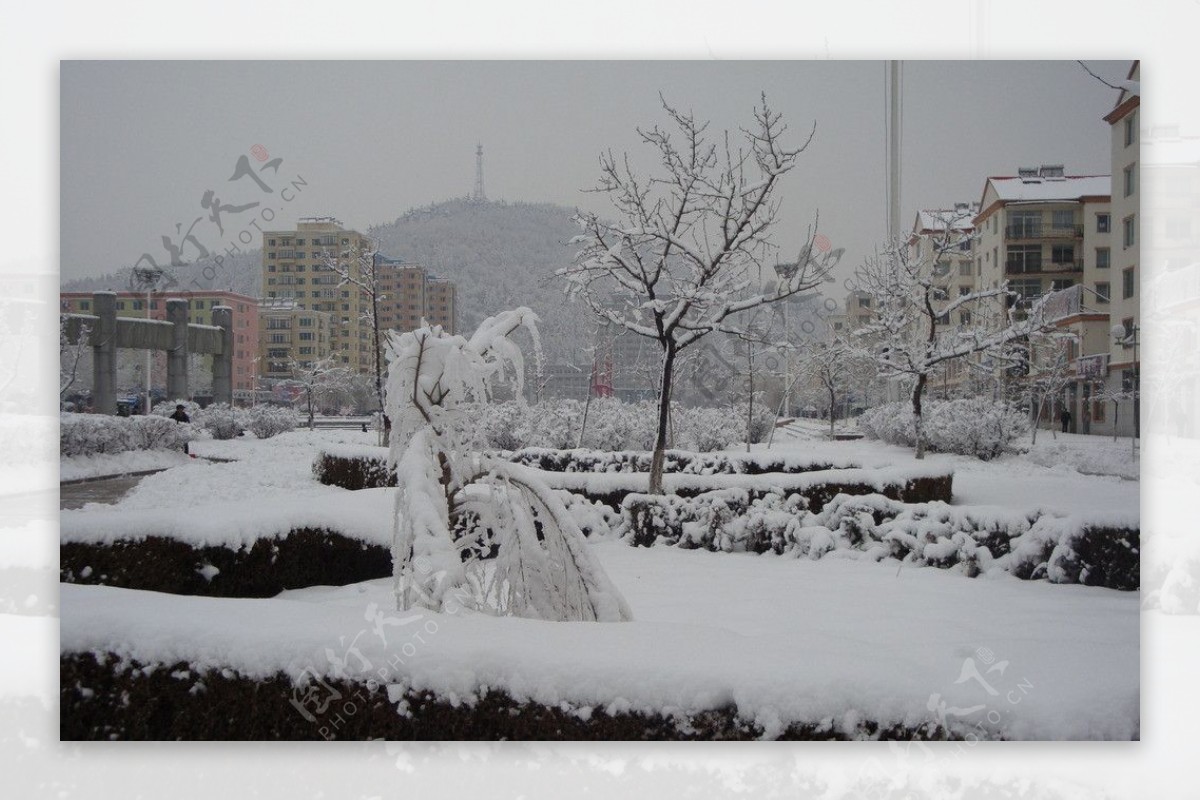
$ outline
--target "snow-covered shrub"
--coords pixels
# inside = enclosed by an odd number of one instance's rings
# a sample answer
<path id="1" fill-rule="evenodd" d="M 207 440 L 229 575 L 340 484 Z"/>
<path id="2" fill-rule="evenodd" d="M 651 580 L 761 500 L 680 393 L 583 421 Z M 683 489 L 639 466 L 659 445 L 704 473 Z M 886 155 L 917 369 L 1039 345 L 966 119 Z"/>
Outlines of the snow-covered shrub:
<path id="1" fill-rule="evenodd" d="M 183 424 L 156 415 L 125 417 L 108 415 L 65 413 L 60 416 L 60 454 L 67 457 L 117 453 L 135 450 L 182 450 L 184 443 L 197 438 L 197 432 L 194 426 Z"/>
<path id="2" fill-rule="evenodd" d="M 617 532 L 633 547 L 662 545 L 718 551 L 788 554 L 798 558 L 818 559 L 828 556 L 876 561 L 891 557 L 907 564 L 953 570 L 970 577 L 1001 570 L 1022 579 L 1094 585 L 1123 590 L 1138 590 L 1140 547 L 1136 521 L 1092 520 L 1036 512 L 1026 515 L 982 507 L 959 507 L 943 502 L 903 503 L 879 494 L 838 494 L 813 513 L 799 494 L 770 493 L 756 497 L 741 489 L 726 489 L 687 498 L 630 493 L 623 502 Z"/>
<path id="3" fill-rule="evenodd" d="M 174 414 L 178 405 L 184 406 L 184 411 L 188 416 L 192 424 L 196 423 L 197 416 L 201 411 L 200 406 L 193 401 L 182 399 L 177 399 L 169 401 L 160 401 L 153 406 L 152 415 L 165 417 L 169 417 Z"/>
<path id="4" fill-rule="evenodd" d="M 246 427 L 243 412 L 224 403 L 215 403 L 197 412 L 196 416 L 192 417 L 192 422 L 207 431 L 215 440 L 227 440 L 237 437 Z"/>
<path id="5" fill-rule="evenodd" d="M 295 429 L 297 422 L 297 417 L 294 411 L 286 408 L 268 405 L 260 405 L 249 409 L 244 416 L 246 429 L 260 439 L 266 439 Z"/>
<path id="6" fill-rule="evenodd" d="M 923 404 L 924 431 L 927 447 L 932 451 L 974 456 L 982 460 L 989 460 L 1016 449 L 1016 441 L 1028 433 L 1028 424 L 1025 414 L 1013 406 L 978 398 L 944 401 L 926 400 Z M 859 428 L 868 436 L 893 444 L 910 446 L 915 445 L 916 437 L 911 405 L 907 402 L 894 402 L 870 409 L 858 419 Z"/>
<path id="7" fill-rule="evenodd" d="M 649 547 L 656 544 L 677 545 L 682 548 L 732 552 L 743 551 L 784 553 L 793 542 L 791 535 L 807 502 L 801 495 L 772 492 L 755 498 L 742 488 L 710 491 L 690 498 L 676 495 L 652 495 L 632 493 L 623 500 L 621 511 L 622 518 L 617 530 L 631 545 Z"/>

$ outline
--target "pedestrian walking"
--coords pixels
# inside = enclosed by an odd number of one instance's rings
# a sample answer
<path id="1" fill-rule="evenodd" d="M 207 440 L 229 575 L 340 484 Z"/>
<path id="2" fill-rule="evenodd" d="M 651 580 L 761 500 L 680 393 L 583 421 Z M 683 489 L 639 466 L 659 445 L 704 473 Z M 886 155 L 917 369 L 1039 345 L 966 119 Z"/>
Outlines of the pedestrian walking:
<path id="1" fill-rule="evenodd" d="M 174 420 L 178 423 L 190 423 L 190 417 L 186 412 L 183 404 L 177 404 L 174 412 L 170 415 L 170 419 Z M 184 446 L 184 453 L 190 456 L 189 443 L 185 441 Z"/>

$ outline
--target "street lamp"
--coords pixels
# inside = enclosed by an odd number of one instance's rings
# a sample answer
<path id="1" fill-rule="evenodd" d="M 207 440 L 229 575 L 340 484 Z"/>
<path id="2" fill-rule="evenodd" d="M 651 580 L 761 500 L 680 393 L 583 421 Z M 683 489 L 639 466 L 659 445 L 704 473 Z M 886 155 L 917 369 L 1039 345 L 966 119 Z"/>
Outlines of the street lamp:
<path id="1" fill-rule="evenodd" d="M 1131 443 L 1131 451 L 1136 457 L 1136 449 L 1137 441 L 1140 437 L 1140 374 L 1138 354 L 1140 327 L 1131 322 L 1128 326 L 1120 323 L 1114 324 L 1110 330 L 1115 344 L 1133 348 L 1133 377 L 1131 389 L 1134 405 L 1133 411 L 1134 419 L 1134 425 Z"/>

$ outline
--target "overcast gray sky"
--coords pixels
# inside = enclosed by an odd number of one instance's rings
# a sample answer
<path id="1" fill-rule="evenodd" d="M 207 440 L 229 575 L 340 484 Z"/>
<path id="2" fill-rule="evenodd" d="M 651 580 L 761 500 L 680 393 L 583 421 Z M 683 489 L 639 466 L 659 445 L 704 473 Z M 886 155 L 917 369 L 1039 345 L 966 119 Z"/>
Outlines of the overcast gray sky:
<path id="1" fill-rule="evenodd" d="M 332 215 L 359 229 L 394 219 L 409 208 L 471 193 L 474 181 L 476 142 L 484 144 L 487 197 L 604 209 L 597 197 L 580 192 L 597 180 L 597 157 L 602 149 L 629 150 L 636 163 L 652 165 L 636 138 L 634 127 L 663 121 L 658 95 L 723 129 L 744 125 L 763 91 L 800 138 L 817 121 L 813 144 L 781 188 L 782 209 L 776 237 L 786 255 L 798 246 L 818 209 L 821 232 L 846 249 L 847 266 L 869 252 L 885 235 L 883 62 L 787 61 L 627 62 L 124 62 L 63 62 L 61 68 L 61 271 L 64 279 L 113 271 L 149 252 L 164 264 L 161 238 L 205 215 L 192 232 L 210 250 L 232 241 L 253 212 L 224 214 L 225 234 L 220 237 L 201 204 L 206 189 L 233 206 L 268 199 L 250 177 L 229 181 L 241 155 L 278 197 L 281 185 L 300 175 L 308 185 L 281 209 L 276 227 L 289 227 L 299 216 Z M 1018 166 L 1061 161 L 1070 174 L 1109 173 L 1109 128 L 1102 120 L 1117 94 L 1090 77 L 1074 62 L 949 62 L 904 63 L 903 207 L 906 220 L 919 209 L 978 199 L 986 175 L 1013 174 Z M 1111 79 L 1124 78 L 1128 62 L 1089 62 L 1089 67 Z M 267 150 L 265 163 L 250 154 L 255 144 Z M 281 158 L 277 174 L 262 164 Z"/>

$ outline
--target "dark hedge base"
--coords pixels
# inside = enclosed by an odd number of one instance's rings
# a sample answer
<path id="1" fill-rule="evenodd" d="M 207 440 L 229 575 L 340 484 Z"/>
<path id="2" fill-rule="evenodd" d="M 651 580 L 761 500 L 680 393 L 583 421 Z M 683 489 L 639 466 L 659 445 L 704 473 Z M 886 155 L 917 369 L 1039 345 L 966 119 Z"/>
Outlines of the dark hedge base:
<path id="1" fill-rule="evenodd" d="M 117 668 L 116 658 L 106 654 L 103 665 L 93 654 L 63 654 L 60 660 L 60 738 L 65 741 L 92 740 L 363 740 L 380 738 L 402 740 L 759 740 L 762 728 L 738 718 L 732 707 L 711 710 L 683 720 L 632 712 L 609 715 L 597 708 L 586 722 L 573 713 L 535 703 L 517 703 L 502 691 L 488 690 L 474 706 L 454 705 L 424 692 L 407 692 L 409 716 L 401 716 L 383 686 L 334 681 L 327 685 L 340 694 L 314 722 L 306 719 L 291 703 L 294 687 L 282 673 L 258 682 L 227 671 L 198 674 L 185 663 L 157 667 L 147 673 L 137 663 Z M 933 722 L 914 727 L 863 722 L 852 737 L 819 724 L 792 724 L 779 740 L 947 740 L 960 738 Z M 322 687 L 323 700 L 333 696 Z"/>
<path id="2" fill-rule="evenodd" d="M 364 543 L 327 529 L 294 529 L 284 537 L 257 540 L 249 550 L 213 546 L 199 547 L 164 537 L 102 544 L 68 542 L 60 545 L 60 580 L 67 583 L 97 584 L 180 594 L 225 597 L 271 597 L 284 590 L 319 585 L 345 585 L 392 575 L 391 550 L 380 545 Z M 197 571 L 204 565 L 212 565 L 221 571 L 209 581 Z"/>

